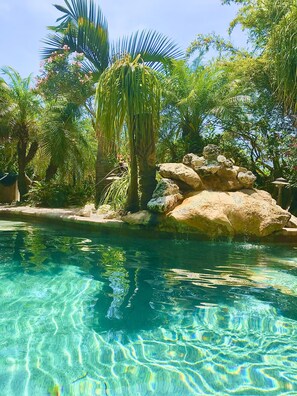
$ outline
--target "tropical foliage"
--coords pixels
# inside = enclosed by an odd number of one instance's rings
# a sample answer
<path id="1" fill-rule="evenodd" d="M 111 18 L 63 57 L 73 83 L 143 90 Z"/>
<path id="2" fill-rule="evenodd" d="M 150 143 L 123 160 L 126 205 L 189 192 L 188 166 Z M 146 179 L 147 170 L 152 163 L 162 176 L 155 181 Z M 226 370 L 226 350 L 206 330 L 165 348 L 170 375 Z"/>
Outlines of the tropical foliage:
<path id="1" fill-rule="evenodd" d="M 6 76 L 7 82 L 2 79 L 0 82 L 1 109 L 0 116 L 0 136 L 11 144 L 15 146 L 17 155 L 17 168 L 19 176 L 19 188 L 22 199 L 28 191 L 30 180 L 26 173 L 28 166 L 35 156 L 38 148 L 38 136 L 40 129 L 39 115 L 40 105 L 40 99 L 31 88 L 32 76 L 22 79 L 19 73 L 10 67 L 4 67 L 1 72 Z"/>
<path id="2" fill-rule="evenodd" d="M 60 56 L 61 51 L 66 48 L 73 52 L 78 52 L 84 54 L 85 58 L 82 64 L 84 71 L 93 73 L 93 75 L 99 77 L 108 67 L 128 54 L 133 60 L 140 55 L 142 60 L 148 66 L 159 67 L 163 64 L 167 64 L 175 57 L 179 55 L 177 48 L 172 42 L 162 35 L 156 32 L 137 32 L 129 37 L 125 37 L 112 45 L 109 42 L 108 26 L 100 8 L 93 1 L 81 0 L 65 0 L 66 7 L 56 6 L 56 8 L 64 14 L 59 20 L 60 25 L 50 28 L 53 32 L 45 42 L 47 47 L 44 51 L 44 57 Z M 99 200 L 105 185 L 102 181 L 114 165 L 114 161 L 110 165 L 110 158 L 115 157 L 116 147 L 100 123 L 97 123 L 96 131 L 98 143 L 96 167 L 96 191 L 97 201 Z M 135 191 L 136 185 L 132 180 L 134 173 L 135 166 L 131 163 L 131 187 L 129 191 Z M 136 203 L 132 205 L 128 204 L 128 207 L 137 207 Z M 134 154 L 130 152 L 130 159 L 134 158 Z M 136 193 L 131 193 L 135 198 L 136 201 Z M 139 184 L 143 185 L 143 181 Z"/>
<path id="3" fill-rule="evenodd" d="M 112 203 L 114 208 L 132 211 L 145 208 L 156 184 L 156 162 L 179 162 L 188 151 L 201 154 L 203 146 L 209 143 L 219 144 L 224 154 L 256 173 L 259 187 L 270 189 L 272 179 L 286 177 L 294 187 L 297 183 L 296 143 L 297 77 L 297 9 L 295 0 L 222 0 L 223 4 L 237 3 L 238 14 L 230 25 L 230 32 L 238 23 L 247 32 L 249 39 L 248 48 L 236 48 L 232 43 L 215 34 L 199 35 L 191 42 L 184 56 L 170 39 L 155 31 L 138 32 L 110 43 L 108 24 L 99 6 L 92 0 L 64 0 L 64 5 L 55 5 L 61 15 L 44 41 L 42 69 L 35 83 L 31 76 L 24 79 L 12 68 L 3 68 L 0 83 L 0 171 L 18 171 L 21 200 L 28 198 L 33 205 L 62 206 L 81 204 L 94 199 L 96 189 L 96 202 Z M 107 185 L 119 158 L 128 162 L 128 170 L 107 189 Z M 210 48 L 216 55 L 208 61 Z"/>

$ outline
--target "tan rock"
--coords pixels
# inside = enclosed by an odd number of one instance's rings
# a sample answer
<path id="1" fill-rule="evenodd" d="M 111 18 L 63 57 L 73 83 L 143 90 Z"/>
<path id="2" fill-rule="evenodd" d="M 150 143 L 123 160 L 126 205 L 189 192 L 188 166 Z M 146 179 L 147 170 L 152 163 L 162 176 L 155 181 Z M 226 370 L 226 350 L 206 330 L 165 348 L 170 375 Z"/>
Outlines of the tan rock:
<path id="1" fill-rule="evenodd" d="M 222 155 L 218 155 L 217 160 L 218 163 L 223 164 L 227 161 L 226 157 Z"/>
<path id="2" fill-rule="evenodd" d="M 216 174 L 220 169 L 220 165 L 217 163 L 210 163 L 212 164 L 205 165 L 199 168 L 197 171 L 200 176 L 201 177 Z"/>
<path id="3" fill-rule="evenodd" d="M 181 163 L 164 163 L 159 165 L 159 172 L 161 176 L 167 178 L 175 180 L 179 180 L 185 183 L 190 186 L 194 190 L 200 190 L 203 188 L 201 179 L 195 171 L 191 168 Z"/>
<path id="4" fill-rule="evenodd" d="M 201 173 L 199 172 L 201 178 L 203 182 L 203 184 L 207 190 L 216 191 L 236 191 L 244 188 L 237 178 L 237 171 L 236 167 L 228 168 L 223 166 L 218 169 L 216 174 L 206 173 L 207 172 Z"/>
<path id="5" fill-rule="evenodd" d="M 197 158 L 198 157 L 197 155 L 192 153 L 190 153 L 186 154 L 183 158 L 183 162 L 182 160 L 183 164 L 184 164 L 188 166 L 192 166 L 191 165 L 193 158 Z"/>
<path id="6" fill-rule="evenodd" d="M 223 164 L 224 167 L 228 168 L 232 168 L 234 164 L 232 160 L 230 159 L 226 159 L 226 160 Z"/>
<path id="7" fill-rule="evenodd" d="M 169 221 L 179 227 L 189 227 L 200 233 L 210 236 L 218 236 L 251 235 L 261 237 L 268 235 L 283 228 L 290 218 L 290 214 L 278 206 L 269 193 L 258 190 L 247 189 L 242 191 L 228 192 L 202 191 L 193 194 L 187 198 L 171 212 L 167 216 Z"/>
<path id="8" fill-rule="evenodd" d="M 218 146 L 216 145 L 210 144 L 206 146 L 205 146 L 203 150 L 203 156 L 209 163 L 217 160 L 218 155 L 220 155 L 220 150 Z"/>
<path id="9" fill-rule="evenodd" d="M 205 157 L 198 157 L 194 159 L 193 159 L 191 163 L 191 166 L 194 171 L 196 171 L 202 167 L 203 165 L 204 167 L 205 162 L 206 162 L 204 158 Z"/>
<path id="10" fill-rule="evenodd" d="M 86 204 L 82 209 L 81 208 L 77 214 L 79 216 L 85 217 L 89 217 L 96 212 L 95 205 L 93 204 Z"/>
<path id="11" fill-rule="evenodd" d="M 245 188 L 252 188 L 256 180 L 256 176 L 250 171 L 245 171 L 247 172 L 239 172 L 237 176 L 238 180 L 242 185 Z"/>
<path id="12" fill-rule="evenodd" d="M 153 214 L 146 210 L 144 210 L 134 213 L 129 213 L 121 218 L 121 220 L 131 225 L 147 225 L 153 221 Z"/>

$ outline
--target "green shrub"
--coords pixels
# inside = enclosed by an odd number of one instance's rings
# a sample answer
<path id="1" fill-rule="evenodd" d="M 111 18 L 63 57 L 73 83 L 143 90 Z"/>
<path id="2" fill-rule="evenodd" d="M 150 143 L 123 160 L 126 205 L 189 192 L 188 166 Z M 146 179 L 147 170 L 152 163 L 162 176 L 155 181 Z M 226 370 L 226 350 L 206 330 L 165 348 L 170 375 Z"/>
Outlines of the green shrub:
<path id="1" fill-rule="evenodd" d="M 73 206 L 84 206 L 86 203 L 94 200 L 94 196 L 93 185 L 88 181 L 78 185 L 74 186 L 53 181 L 49 182 L 35 182 L 27 195 L 27 202 L 34 206 L 54 208 L 63 208 Z"/>
<path id="2" fill-rule="evenodd" d="M 105 190 L 102 198 L 99 203 L 99 205 L 103 205 L 108 204 L 115 210 L 119 210 L 124 208 L 126 203 L 129 183 L 129 172 L 125 172 L 120 178 L 113 181 Z"/>

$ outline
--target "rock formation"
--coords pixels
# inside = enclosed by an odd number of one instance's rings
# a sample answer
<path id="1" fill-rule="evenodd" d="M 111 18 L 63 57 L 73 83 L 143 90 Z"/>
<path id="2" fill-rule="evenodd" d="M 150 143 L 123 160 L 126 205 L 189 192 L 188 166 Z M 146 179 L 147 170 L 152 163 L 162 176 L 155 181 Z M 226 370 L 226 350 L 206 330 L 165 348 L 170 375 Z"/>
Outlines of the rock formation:
<path id="1" fill-rule="evenodd" d="M 178 206 L 168 214 L 168 218 L 175 229 L 190 228 L 194 229 L 198 232 L 212 237 L 223 236 L 246 235 L 252 235 L 260 237 L 266 236 L 284 227 L 290 218 L 290 214 L 277 205 L 268 192 L 252 189 L 242 189 L 244 190 L 234 192 L 210 191 L 203 191 L 195 193 L 187 198 Z"/>
<path id="2" fill-rule="evenodd" d="M 172 229 L 179 231 L 196 232 L 213 237 L 222 236 L 247 235 L 263 237 L 281 229 L 288 223 L 291 215 L 276 204 L 269 193 L 262 191 L 253 188 L 256 177 L 252 172 L 245 168 L 235 165 L 233 160 L 221 155 L 218 147 L 214 145 L 209 145 L 204 148 L 202 157 L 192 153 L 184 156 L 183 163 L 163 163 L 158 166 L 159 173 L 162 178 L 159 182 L 148 205 L 148 211 L 163 215 L 157 218 L 161 219 L 158 226 L 163 230 Z M 143 212 L 139 219 L 125 218 L 133 223 L 144 224 L 150 222 L 148 212 Z"/>

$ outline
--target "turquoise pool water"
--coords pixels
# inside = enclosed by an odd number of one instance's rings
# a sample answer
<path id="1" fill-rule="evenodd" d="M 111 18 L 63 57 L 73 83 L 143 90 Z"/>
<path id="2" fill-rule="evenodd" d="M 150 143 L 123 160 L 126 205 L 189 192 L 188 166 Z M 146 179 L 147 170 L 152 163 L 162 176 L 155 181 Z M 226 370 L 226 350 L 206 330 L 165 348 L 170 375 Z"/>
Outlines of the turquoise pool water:
<path id="1" fill-rule="evenodd" d="M 206 242 L 179 240 L 159 240 L 114 236 L 15 222 L 0 221 L 0 382 L 1 396 L 81 395 L 136 396 L 155 395 L 159 396 L 220 395 L 297 395 L 297 246 L 274 246 L 248 243 Z"/>

